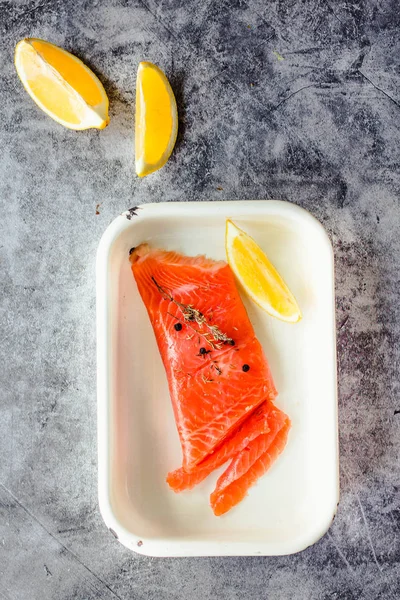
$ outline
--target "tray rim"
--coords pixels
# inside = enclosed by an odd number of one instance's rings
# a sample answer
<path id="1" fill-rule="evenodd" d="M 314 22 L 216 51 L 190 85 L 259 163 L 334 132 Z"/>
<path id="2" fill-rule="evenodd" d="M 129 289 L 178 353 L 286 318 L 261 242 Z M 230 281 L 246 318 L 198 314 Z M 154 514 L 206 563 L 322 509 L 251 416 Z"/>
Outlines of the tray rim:
<path id="1" fill-rule="evenodd" d="M 106 525 L 110 531 L 123 545 L 139 554 L 156 557 L 215 556 L 274 556 L 295 554 L 316 543 L 329 529 L 336 515 L 339 499 L 339 451 L 338 428 L 337 361 L 337 351 L 335 309 L 332 314 L 334 371 L 334 406 L 336 446 L 335 450 L 336 474 L 336 496 L 332 514 L 319 532 L 292 548 L 286 543 L 281 551 L 273 552 L 267 548 L 272 543 L 254 542 L 250 541 L 238 542 L 191 540 L 156 538 L 139 537 L 126 528 L 118 519 L 113 511 L 110 495 L 110 452 L 109 415 L 112 399 L 109 389 L 110 381 L 109 372 L 108 317 L 110 303 L 106 265 L 113 245 L 122 233 L 128 229 L 134 228 L 136 223 L 144 219 L 159 218 L 164 211 L 169 215 L 190 216 L 194 208 L 208 216 L 211 210 L 216 214 L 226 213 L 230 206 L 235 206 L 235 213 L 239 206 L 244 208 L 243 214 L 246 218 L 259 214 L 262 207 L 268 205 L 268 216 L 283 216 L 287 213 L 312 222 L 315 227 L 320 230 L 330 250 L 332 273 L 333 308 L 335 304 L 334 255 L 331 241 L 323 225 L 307 210 L 291 202 L 279 200 L 213 200 L 182 202 L 177 201 L 144 203 L 125 211 L 112 220 L 100 238 L 96 255 L 96 327 L 97 353 L 97 433 L 98 455 L 98 499 L 100 512 Z"/>

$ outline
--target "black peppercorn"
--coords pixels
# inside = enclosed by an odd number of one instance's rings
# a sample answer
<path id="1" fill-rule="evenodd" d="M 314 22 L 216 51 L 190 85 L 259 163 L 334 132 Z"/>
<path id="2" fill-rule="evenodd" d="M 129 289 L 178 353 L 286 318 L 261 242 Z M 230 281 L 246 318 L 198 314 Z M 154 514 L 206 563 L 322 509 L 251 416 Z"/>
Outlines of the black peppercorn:
<path id="1" fill-rule="evenodd" d="M 202 355 L 206 354 L 207 352 L 206 348 L 202 347 L 199 349 L 199 353 Z"/>
<path id="2" fill-rule="evenodd" d="M 181 331 L 182 329 L 182 324 L 178 322 L 178 324 L 177 322 L 174 326 L 174 329 L 177 331 Z"/>
<path id="3" fill-rule="evenodd" d="M 244 364 L 242 367 L 242 369 L 244 372 L 248 372 L 250 370 L 250 366 L 248 364 Z"/>

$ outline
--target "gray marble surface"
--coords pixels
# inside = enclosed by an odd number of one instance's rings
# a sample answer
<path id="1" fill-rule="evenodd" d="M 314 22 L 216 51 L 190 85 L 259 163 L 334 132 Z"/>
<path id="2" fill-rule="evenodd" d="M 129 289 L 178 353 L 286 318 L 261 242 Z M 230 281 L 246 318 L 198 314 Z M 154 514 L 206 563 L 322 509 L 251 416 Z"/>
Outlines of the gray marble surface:
<path id="1" fill-rule="evenodd" d="M 8 600 L 249 599 L 392 599 L 400 597 L 400 385 L 400 306 L 399 299 L 400 237 L 400 127 L 399 10 L 397 1 L 189 0 L 6 1 L 0 2 L 0 135 L 1 393 L 0 412 L 0 598 Z M 102 232 L 115 215 L 135 204 L 163 200 L 249 199 L 284 198 L 309 209 L 326 227 L 335 246 L 336 266 L 340 420 L 341 502 L 334 524 L 322 540 L 302 553 L 290 557 L 246 558 L 151 559 L 131 553 L 117 542 L 104 525 L 98 511 L 96 481 L 95 296 L 94 265 L 96 248 Z M 67 48 L 85 60 L 101 76 L 110 98 L 111 123 L 106 130 L 77 133 L 62 128 L 42 113 L 27 96 L 15 74 L 12 60 L 15 43 L 25 36 L 39 36 Z M 140 181 L 134 176 L 133 162 L 134 89 L 137 63 L 144 58 L 159 64 L 169 75 L 178 100 L 181 121 L 177 148 L 165 169 Z"/>

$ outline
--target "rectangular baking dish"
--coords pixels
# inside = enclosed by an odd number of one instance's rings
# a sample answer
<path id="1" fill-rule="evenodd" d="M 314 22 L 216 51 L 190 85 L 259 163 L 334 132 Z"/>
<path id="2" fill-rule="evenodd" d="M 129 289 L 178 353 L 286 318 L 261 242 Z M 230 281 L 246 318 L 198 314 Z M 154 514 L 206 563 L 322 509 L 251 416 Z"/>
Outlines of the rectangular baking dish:
<path id="1" fill-rule="evenodd" d="M 100 242 L 97 257 L 98 455 L 99 504 L 104 521 L 121 543 L 139 553 L 155 556 L 280 555 L 297 552 L 316 542 L 328 529 L 335 514 L 339 497 L 335 320 L 333 251 L 325 230 L 308 212 L 290 203 L 274 201 L 236 201 L 230 202 L 162 203 L 141 205 L 118 216 L 106 230 Z M 164 371 L 152 329 L 132 275 L 128 258 L 130 248 L 146 240 L 151 246 L 173 249 L 188 255 L 205 254 L 214 259 L 225 259 L 224 239 L 225 221 L 229 216 L 256 240 L 285 279 L 298 301 L 303 313 L 303 320 L 295 325 L 286 324 L 270 317 L 247 298 L 243 298 L 250 317 L 268 358 L 279 394 L 277 404 L 292 419 L 292 428 L 286 450 L 268 473 L 252 488 L 244 501 L 224 516 L 216 518 L 207 503 L 221 469 L 217 471 L 195 489 L 178 495 L 171 491 L 165 481 L 166 473 L 181 465 L 181 453 Z"/>

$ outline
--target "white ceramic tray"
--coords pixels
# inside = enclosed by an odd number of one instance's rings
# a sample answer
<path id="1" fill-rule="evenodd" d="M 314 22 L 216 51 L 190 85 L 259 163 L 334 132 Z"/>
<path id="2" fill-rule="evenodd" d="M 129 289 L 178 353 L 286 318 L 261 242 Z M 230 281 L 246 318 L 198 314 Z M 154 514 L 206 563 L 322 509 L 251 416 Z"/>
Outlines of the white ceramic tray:
<path id="1" fill-rule="evenodd" d="M 97 257 L 98 414 L 99 492 L 100 509 L 106 523 L 120 542 L 136 552 L 156 556 L 246 555 L 281 555 L 300 551 L 316 541 L 327 531 L 335 514 L 339 496 L 333 254 L 330 242 L 323 228 L 309 213 L 290 203 L 271 201 L 240 201 L 234 202 L 162 203 L 144 205 L 117 217 L 102 236 Z M 204 253 L 215 259 L 225 259 L 224 230 L 226 217 L 230 217 L 260 244 L 289 285 L 303 311 L 303 320 L 297 325 L 286 324 L 268 316 L 245 297 L 245 303 L 257 334 L 266 352 L 279 393 L 277 403 L 292 419 L 292 428 L 285 451 L 267 474 L 252 488 L 244 501 L 224 516 L 215 518 L 207 502 L 221 469 L 192 491 L 177 495 L 165 483 L 166 473 L 181 465 L 181 453 L 164 371 L 153 332 L 130 269 L 128 250 L 146 240 L 155 247 L 170 248 L 189 255 Z"/>

